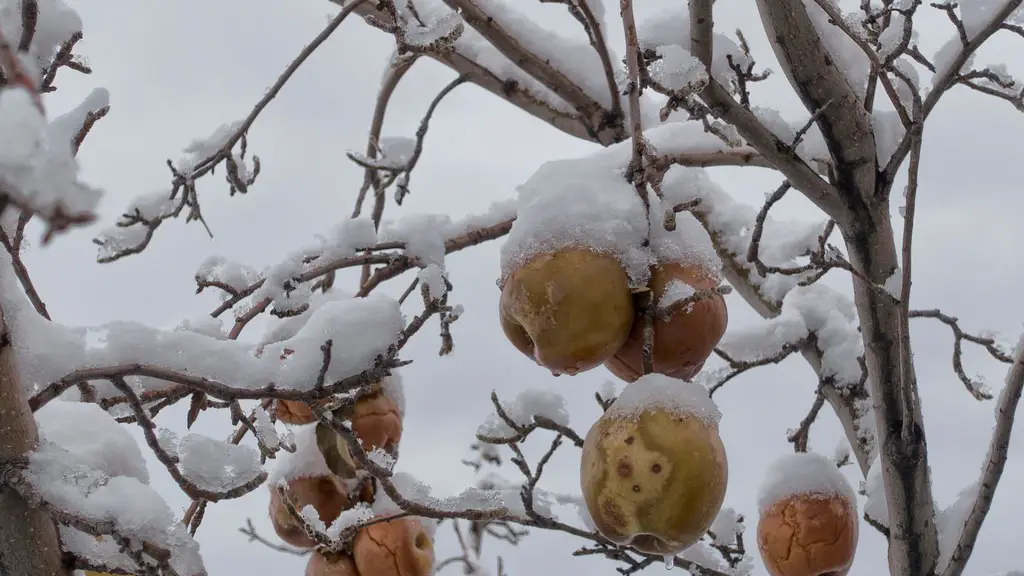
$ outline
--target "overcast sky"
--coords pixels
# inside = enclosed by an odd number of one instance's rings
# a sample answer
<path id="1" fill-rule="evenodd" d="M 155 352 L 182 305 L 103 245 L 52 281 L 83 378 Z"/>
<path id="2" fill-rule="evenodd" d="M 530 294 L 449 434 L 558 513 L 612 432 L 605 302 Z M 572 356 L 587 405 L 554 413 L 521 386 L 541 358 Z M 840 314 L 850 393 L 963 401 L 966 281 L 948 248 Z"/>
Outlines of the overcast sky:
<path id="1" fill-rule="evenodd" d="M 182 0 L 162 2 L 68 0 L 85 21 L 85 40 L 78 46 L 96 71 L 90 78 L 62 71 L 56 94 L 46 100 L 52 115 L 68 109 L 98 85 L 110 89 L 112 110 L 93 131 L 79 156 L 87 180 L 106 189 L 98 226 L 61 237 L 49 248 L 30 252 L 30 268 L 55 320 L 76 326 L 127 318 L 170 328 L 185 317 L 207 314 L 216 304 L 212 295 L 195 296 L 193 273 L 204 258 L 215 253 L 258 267 L 271 264 L 349 214 L 363 173 L 343 157 L 347 149 L 362 149 L 378 82 L 392 48 L 386 35 L 353 18 L 308 62 L 250 130 L 250 147 L 263 161 L 263 175 L 248 195 L 229 198 L 220 172 L 202 184 L 200 198 L 213 239 L 197 224 L 167 223 L 144 254 L 109 265 L 96 265 L 91 237 L 113 220 L 134 196 L 159 190 L 170 182 L 165 160 L 222 124 L 242 118 L 336 8 L 325 0 Z M 942 104 L 928 125 L 916 234 L 914 308 L 938 307 L 963 319 L 967 330 L 991 329 L 1013 340 L 1024 325 L 1021 291 L 1024 270 L 1016 247 L 1024 245 L 1020 167 L 1024 116 L 1003 103 L 957 89 Z M 424 331 L 404 354 L 417 362 L 405 374 L 408 411 L 399 467 L 448 495 L 473 482 L 472 472 L 459 463 L 488 409 L 491 389 L 508 399 L 529 386 L 556 389 L 568 398 L 574 427 L 583 434 L 599 413 L 592 392 L 611 375 L 602 369 L 556 380 L 515 351 L 502 335 L 497 322 L 498 243 L 450 257 L 455 300 L 467 310 L 455 327 L 456 352 L 439 360 L 435 331 Z M 493 201 L 514 197 L 514 189 L 547 160 L 583 155 L 596 147 L 564 135 L 475 87 L 460 87 L 438 109 L 403 212 L 447 212 L 454 217 L 483 210 Z M 766 465 L 789 449 L 785 430 L 796 426 L 812 402 L 816 379 L 801 357 L 736 378 L 716 397 L 724 413 L 721 432 L 729 454 L 730 482 L 726 504 L 748 515 L 748 543 L 754 542 L 756 491 Z M 993 402 L 974 402 L 950 370 L 951 337 L 945 326 L 917 319 L 914 334 L 937 500 L 944 505 L 977 476 L 993 424 Z M 266 535 L 273 536 L 266 514 L 267 492 L 261 489 L 242 499 L 211 506 L 198 536 L 211 576 L 302 573 L 304 561 L 248 542 L 237 530 L 249 516 Z M 981 576 L 1024 566 L 1018 551 L 1024 477 L 1023 434 L 1018 428 L 1001 487 L 967 574 Z M 516 550 L 492 541 L 484 545 L 489 558 L 502 553 L 509 576 L 563 573 L 615 574 L 613 563 L 570 556 L 579 541 L 560 535 L 534 535 Z M 400 87 L 391 108 L 384 134 L 411 136 L 430 97 L 454 75 L 436 64 L 418 64 Z M 751 2 L 720 0 L 715 4 L 725 33 L 741 25 L 762 65 L 777 69 Z M 719 182 L 737 198 L 756 205 L 780 180 L 766 170 L 717 171 Z M 853 576 L 868 576 L 886 571 L 884 540 L 865 524 Z M 569 445 L 548 471 L 545 487 L 558 492 L 578 492 L 578 452 Z M 778 108 L 795 122 L 802 112 L 780 76 L 756 92 L 757 103 Z M 517 0 L 551 30 L 581 36 L 561 7 Z M 826 413 L 813 430 L 811 448 L 830 455 L 842 435 L 834 416 Z M 968 372 L 985 374 L 998 391 L 1004 368 L 969 348 L 965 356 Z M 927 54 L 954 33 L 947 22 L 933 16 L 921 36 Z M 221 438 L 229 431 L 228 415 L 206 412 L 194 430 Z M 153 481 L 177 511 L 187 502 L 152 460 Z M 732 329 L 760 319 L 735 295 L 727 297 Z M 779 206 L 779 217 L 818 218 L 803 201 L 787 200 Z M 439 559 L 456 550 L 449 528 L 443 527 L 436 547 Z M 678 0 L 645 0 L 637 5 L 640 19 Z M 183 410 L 163 412 L 161 425 L 184 429 Z M 986 53 L 1022 53 L 1020 38 Z M 850 293 L 848 279 L 833 273 L 828 284 Z M 609 33 L 613 46 L 621 46 L 621 29 L 613 21 Z M 1024 72 L 1020 58 L 1010 68 Z M 401 291 L 400 280 L 385 290 Z"/>

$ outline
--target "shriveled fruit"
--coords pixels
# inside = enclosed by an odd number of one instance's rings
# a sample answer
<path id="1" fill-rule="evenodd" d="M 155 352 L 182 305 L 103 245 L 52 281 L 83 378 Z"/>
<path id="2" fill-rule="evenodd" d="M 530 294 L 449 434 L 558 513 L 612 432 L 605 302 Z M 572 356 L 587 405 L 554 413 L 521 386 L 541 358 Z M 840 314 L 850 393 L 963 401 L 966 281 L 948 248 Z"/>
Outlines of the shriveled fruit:
<path id="1" fill-rule="evenodd" d="M 581 481 L 584 500 L 597 529 L 612 542 L 631 545 L 644 552 L 665 555 L 676 554 L 698 541 L 713 523 L 723 503 L 728 481 L 728 466 L 725 450 L 717 431 L 721 414 L 703 386 L 650 373 L 627 385 L 618 398 L 590 430 L 585 438 L 581 466 Z"/>
<path id="2" fill-rule="evenodd" d="M 667 320 L 656 316 L 653 322 L 654 334 L 652 356 L 654 372 L 686 380 L 693 378 L 701 369 L 726 331 L 728 320 L 728 313 L 724 298 L 717 294 L 674 311 Z M 672 299 L 682 299 L 696 290 L 708 290 L 717 286 L 716 278 L 697 267 L 690 267 L 675 263 L 668 263 L 652 268 L 649 288 L 653 291 L 653 303 L 660 307 L 668 295 Z M 642 376 L 642 356 L 644 320 L 638 314 L 627 342 L 604 364 L 609 371 L 626 382 L 631 382 Z"/>
<path id="3" fill-rule="evenodd" d="M 759 497 L 760 518 L 757 531 L 758 547 L 766 568 L 772 576 L 844 576 L 849 572 L 855 556 L 859 533 L 859 524 L 855 491 L 835 465 L 827 457 L 812 453 L 799 453 L 781 458 L 771 466 L 762 485 Z"/>
<path id="4" fill-rule="evenodd" d="M 352 557 L 346 554 L 341 554 L 313 552 L 306 564 L 305 576 L 361 576 Z"/>
<path id="5" fill-rule="evenodd" d="M 377 448 L 388 450 L 400 443 L 402 431 L 402 416 L 397 402 L 382 389 L 381 385 L 376 385 L 370 394 L 359 399 L 354 405 L 350 419 L 353 430 L 360 439 L 365 450 L 370 451 Z"/>
<path id="6" fill-rule="evenodd" d="M 433 537 L 419 520 L 414 518 L 404 518 L 368 526 L 359 532 L 353 542 L 353 556 L 360 574 L 378 576 L 429 576 L 433 569 L 435 559 Z"/>
<path id="7" fill-rule="evenodd" d="M 348 507 L 350 499 L 336 479 L 328 476 L 318 476 L 293 479 L 288 482 L 288 496 L 299 513 L 308 505 L 312 505 L 317 512 L 320 519 L 326 524 L 332 522 Z M 312 548 L 315 544 L 305 532 L 301 525 L 288 510 L 275 486 L 270 486 L 271 495 L 269 509 L 270 517 L 276 533 L 285 542 L 301 548 Z"/>
<path id="8" fill-rule="evenodd" d="M 299 401 L 277 400 L 275 408 L 275 414 L 278 420 L 287 424 L 296 425 L 302 425 L 309 424 L 317 420 L 310 406 L 305 402 Z"/>
<path id="9" fill-rule="evenodd" d="M 614 256 L 581 249 L 566 249 L 553 253 L 536 256 L 511 273 L 503 285 L 500 303 L 500 323 L 506 336 L 516 348 L 556 374 L 574 374 L 594 368 L 612 356 L 626 340 L 633 322 L 634 310 L 627 272 Z"/>

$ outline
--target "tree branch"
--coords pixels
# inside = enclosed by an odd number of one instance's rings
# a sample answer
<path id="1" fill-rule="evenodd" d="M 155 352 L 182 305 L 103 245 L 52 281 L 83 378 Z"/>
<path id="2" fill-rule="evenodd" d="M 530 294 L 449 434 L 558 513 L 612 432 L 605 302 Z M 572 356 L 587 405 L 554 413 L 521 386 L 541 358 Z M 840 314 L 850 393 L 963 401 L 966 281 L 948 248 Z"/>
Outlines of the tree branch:
<path id="1" fill-rule="evenodd" d="M 875 190 L 876 154 L 874 136 L 870 117 L 842 71 L 836 65 L 835 55 L 831 55 L 822 42 L 803 0 L 757 0 L 757 5 L 769 40 L 789 82 L 809 112 L 815 115 L 816 121 L 831 155 L 835 169 L 833 184 L 842 195 L 857 195 L 859 200 L 872 198 Z"/>
<path id="2" fill-rule="evenodd" d="M 713 0 L 689 0 L 691 44 L 690 52 L 708 68 L 709 82 L 699 95 L 711 107 L 712 113 L 735 127 L 739 133 L 797 188 L 829 216 L 838 221 L 846 216 L 834 187 L 819 177 L 817 173 L 797 156 L 796 151 L 790 144 L 779 139 L 760 122 L 754 114 L 735 101 L 731 95 L 712 75 Z"/>
<path id="3" fill-rule="evenodd" d="M 978 493 L 948 565 L 941 576 L 961 576 L 972 553 L 980 531 L 991 505 L 1009 455 L 1009 446 L 1015 418 L 1015 413 L 1024 388 L 1024 335 L 1018 342 L 1015 362 L 1007 373 L 1005 387 L 1000 396 L 997 408 L 995 428 L 989 445 L 986 463 L 978 483 Z"/>
<path id="4" fill-rule="evenodd" d="M 4 469 L 36 449 L 39 440 L 36 423 L 24 396 L 23 387 L 18 377 L 13 337 L 0 309 L 0 439 L 0 494 L 0 573 L 15 575 L 68 576 L 61 562 L 61 550 L 55 525 L 45 511 L 32 505 L 15 491 L 7 488 L 7 475 L 15 472 Z M 0 270 L 0 274 L 7 274 L 8 270 Z"/>

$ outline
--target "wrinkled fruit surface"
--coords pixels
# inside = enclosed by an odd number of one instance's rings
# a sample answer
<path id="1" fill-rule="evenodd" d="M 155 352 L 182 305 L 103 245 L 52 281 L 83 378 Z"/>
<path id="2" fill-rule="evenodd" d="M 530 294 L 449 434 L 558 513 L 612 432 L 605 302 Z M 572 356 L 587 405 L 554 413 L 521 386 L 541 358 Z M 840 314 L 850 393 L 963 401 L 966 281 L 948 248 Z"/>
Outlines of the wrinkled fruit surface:
<path id="1" fill-rule="evenodd" d="M 312 505 L 318 513 L 321 521 L 330 524 L 350 505 L 348 495 L 340 491 L 332 478 L 324 476 L 313 477 L 295 479 L 289 482 L 289 496 L 297 511 L 301 512 L 305 506 Z M 276 533 L 284 541 L 292 545 L 303 548 L 312 548 L 315 544 L 306 534 L 302 527 L 289 512 L 276 488 L 271 485 L 270 490 L 271 496 L 269 508 L 270 517 Z"/>
<path id="2" fill-rule="evenodd" d="M 360 531 L 353 542 L 353 554 L 359 574 L 366 576 L 430 576 L 434 565 L 434 554 L 433 539 L 419 520 L 411 518 L 403 518 L 388 522 L 370 525 Z"/>
<path id="3" fill-rule="evenodd" d="M 605 537 L 619 544 L 630 544 L 643 552 L 666 555 L 678 553 L 699 540 L 713 523 L 723 503 L 728 479 L 727 458 L 717 428 L 692 415 L 681 415 L 663 410 L 647 410 L 637 418 L 602 416 L 585 437 L 581 468 L 582 491 L 589 512 L 597 528 Z"/>
<path id="4" fill-rule="evenodd" d="M 689 381 L 701 370 L 705 362 L 725 333 L 728 322 L 727 308 L 723 296 L 716 295 L 693 303 L 691 307 L 675 311 L 667 322 L 656 317 L 654 321 L 653 360 L 654 372 Z M 643 318 L 639 315 L 635 320 L 628 340 L 605 364 L 606 368 L 615 375 L 626 382 L 633 382 L 642 375 Z M 652 269 L 650 286 L 656 304 L 660 302 L 669 284 L 676 280 L 698 290 L 714 289 L 718 282 L 698 269 L 675 264 L 665 264 Z"/>
<path id="5" fill-rule="evenodd" d="M 378 385 L 372 394 L 364 397 L 357 401 L 353 409 L 353 413 L 350 419 L 353 430 L 361 440 L 363 446 L 367 452 L 377 448 L 387 449 L 393 446 L 397 446 L 400 441 L 402 432 L 402 417 L 397 403 Z"/>
<path id="6" fill-rule="evenodd" d="M 275 415 L 278 420 L 287 424 L 294 425 L 302 425 L 311 423 L 317 420 L 311 408 L 307 403 L 300 401 L 276 400 Z"/>
<path id="7" fill-rule="evenodd" d="M 315 551 L 308 560 L 305 572 L 305 576 L 360 576 L 354 561 L 350 556 L 343 554 L 333 554 L 325 555 Z"/>
<path id="8" fill-rule="evenodd" d="M 503 286 L 500 302 L 500 322 L 506 336 L 516 348 L 556 374 L 574 374 L 594 368 L 612 356 L 624 343 L 632 326 L 634 310 L 628 277 L 623 267 L 615 257 L 586 250 L 567 249 L 551 254 L 538 255 L 512 273 Z"/>
<path id="9" fill-rule="evenodd" d="M 859 525 L 857 513 L 845 498 L 838 496 L 827 496 L 799 494 L 777 503 L 761 516 L 758 526 L 758 548 L 767 569 L 772 576 L 843 576 L 847 574 L 853 562 L 857 546 Z"/>

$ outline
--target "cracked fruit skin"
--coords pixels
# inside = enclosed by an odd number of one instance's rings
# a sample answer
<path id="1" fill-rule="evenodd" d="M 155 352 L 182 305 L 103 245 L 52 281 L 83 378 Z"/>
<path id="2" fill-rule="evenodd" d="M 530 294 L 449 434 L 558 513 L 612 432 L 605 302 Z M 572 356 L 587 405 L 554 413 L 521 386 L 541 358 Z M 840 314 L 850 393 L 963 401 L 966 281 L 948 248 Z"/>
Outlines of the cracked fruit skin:
<path id="1" fill-rule="evenodd" d="M 502 287 L 500 302 L 500 322 L 504 333 L 516 348 L 556 374 L 575 374 L 599 366 L 614 354 L 626 340 L 633 323 L 634 309 L 627 273 L 618 260 L 613 256 L 580 249 L 564 249 L 554 253 L 538 255 L 511 273 Z"/>
<path id="2" fill-rule="evenodd" d="M 326 524 L 334 521 L 349 505 L 349 496 L 341 491 L 333 478 L 326 476 L 296 478 L 288 482 L 290 499 L 300 513 L 305 506 L 312 505 L 317 512 L 320 519 Z M 284 541 L 299 548 L 312 548 L 316 544 L 307 535 L 301 526 L 289 512 L 276 488 L 270 485 L 270 496 L 269 513 L 276 534 Z"/>
<path id="3" fill-rule="evenodd" d="M 310 557 L 307 563 L 305 571 L 305 576 L 360 576 L 354 561 L 351 556 L 344 554 L 333 554 L 329 553 L 326 555 L 319 552 L 314 552 Z"/>
<path id="4" fill-rule="evenodd" d="M 617 544 L 630 545 L 643 552 L 662 555 L 677 554 L 699 540 L 711 526 L 723 503 L 728 481 L 728 467 L 726 455 L 717 427 L 693 415 L 658 409 L 646 409 L 637 418 L 621 414 L 605 415 L 589 430 L 584 443 L 581 467 L 582 492 L 589 512 L 600 533 Z"/>
<path id="5" fill-rule="evenodd" d="M 353 542 L 353 555 L 359 574 L 367 576 L 431 576 L 435 560 L 433 539 L 431 535 L 419 520 L 412 518 L 403 518 L 386 522 L 370 525 L 360 530 Z"/>
<path id="6" fill-rule="evenodd" d="M 653 324 L 654 334 L 652 355 L 654 372 L 678 379 L 689 380 L 698 374 L 718 343 L 724 335 L 728 324 L 728 313 L 724 298 L 719 294 L 692 304 L 690 310 L 677 310 L 667 321 L 655 317 Z M 670 283 L 677 280 L 697 290 L 713 289 L 718 285 L 714 278 L 697 268 L 674 263 L 659 265 L 652 269 L 649 286 L 652 291 L 655 305 L 660 301 Z M 639 314 L 635 320 L 628 340 L 605 364 L 606 368 L 616 376 L 627 382 L 633 382 L 642 375 L 642 353 L 644 320 Z"/>
<path id="7" fill-rule="evenodd" d="M 855 555 L 859 533 L 858 513 L 846 498 L 839 496 L 827 496 L 811 494 L 798 494 L 776 503 L 761 514 L 757 532 L 758 548 L 768 572 L 773 576 L 845 576 L 851 568 Z"/>

